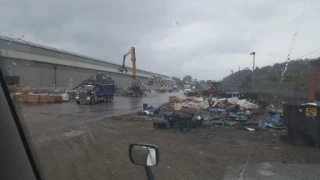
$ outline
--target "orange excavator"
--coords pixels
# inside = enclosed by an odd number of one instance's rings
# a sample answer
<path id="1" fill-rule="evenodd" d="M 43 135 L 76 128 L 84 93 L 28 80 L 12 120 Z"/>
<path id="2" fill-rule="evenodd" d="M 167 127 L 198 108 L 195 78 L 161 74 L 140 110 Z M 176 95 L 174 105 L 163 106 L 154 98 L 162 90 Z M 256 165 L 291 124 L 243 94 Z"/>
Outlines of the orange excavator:
<path id="1" fill-rule="evenodd" d="M 122 67 L 118 68 L 118 71 L 122 73 L 127 73 L 128 71 L 126 67 L 125 66 L 126 55 L 127 57 L 130 53 L 131 54 L 132 68 L 132 81 L 130 83 L 129 88 L 132 90 L 126 95 L 139 96 L 146 95 L 142 92 L 141 88 L 141 84 L 139 80 L 137 79 L 136 78 L 136 60 L 135 51 L 135 47 L 130 47 L 130 49 L 124 54 L 123 58 L 123 62 Z"/>
<path id="2" fill-rule="evenodd" d="M 130 49 L 124 54 L 123 58 L 123 62 L 122 67 L 119 68 L 118 71 L 124 73 L 124 72 L 127 73 L 128 71 L 126 67 L 125 68 L 125 63 L 126 55 L 127 57 L 130 53 L 131 54 L 132 68 L 132 78 L 135 79 L 136 75 L 136 60 L 135 51 L 135 47 L 130 47 Z"/>

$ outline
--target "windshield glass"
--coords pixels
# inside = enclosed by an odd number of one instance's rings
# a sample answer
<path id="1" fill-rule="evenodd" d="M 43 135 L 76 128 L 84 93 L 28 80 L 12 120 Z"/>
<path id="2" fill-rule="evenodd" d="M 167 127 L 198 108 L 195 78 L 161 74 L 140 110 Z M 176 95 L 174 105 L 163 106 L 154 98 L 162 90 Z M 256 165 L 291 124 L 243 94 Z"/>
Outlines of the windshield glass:
<path id="1" fill-rule="evenodd" d="M 94 86 L 90 85 L 91 86 L 85 85 L 84 88 L 86 90 L 93 90 L 94 88 Z"/>
<path id="2" fill-rule="evenodd" d="M 45 179 L 71 180 L 76 179 L 147 179 L 144 166 L 134 165 L 129 156 L 129 145 L 136 143 L 152 144 L 158 147 L 146 146 L 153 151 L 135 151 L 141 156 L 140 165 L 147 161 L 157 167 L 150 166 L 154 179 L 320 179 L 320 154 L 317 148 L 320 144 L 320 114 L 319 110 L 320 92 L 320 45 L 317 40 L 320 35 L 319 14 L 320 0 L 261 0 L 257 1 L 243 0 L 218 1 L 214 0 L 134 0 L 105 0 L 77 1 L 3 0 L 0 6 L 0 68 L 19 118 L 23 123 L 39 167 Z M 83 90 L 92 90 L 97 87 L 93 93 L 87 93 Z"/>

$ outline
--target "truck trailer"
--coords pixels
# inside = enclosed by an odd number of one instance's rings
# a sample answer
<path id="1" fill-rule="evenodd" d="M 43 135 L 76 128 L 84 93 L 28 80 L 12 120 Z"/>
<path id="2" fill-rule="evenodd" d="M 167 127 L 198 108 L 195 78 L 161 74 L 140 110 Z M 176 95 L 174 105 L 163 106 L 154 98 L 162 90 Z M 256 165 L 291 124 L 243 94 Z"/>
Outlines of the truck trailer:
<path id="1" fill-rule="evenodd" d="M 82 102 L 92 104 L 94 104 L 98 102 L 109 102 L 113 101 L 113 98 L 115 90 L 115 85 L 113 84 L 104 84 L 93 82 L 84 82 L 83 81 L 81 90 L 77 93 L 75 97 L 77 105 L 78 104 L 80 104 Z"/>

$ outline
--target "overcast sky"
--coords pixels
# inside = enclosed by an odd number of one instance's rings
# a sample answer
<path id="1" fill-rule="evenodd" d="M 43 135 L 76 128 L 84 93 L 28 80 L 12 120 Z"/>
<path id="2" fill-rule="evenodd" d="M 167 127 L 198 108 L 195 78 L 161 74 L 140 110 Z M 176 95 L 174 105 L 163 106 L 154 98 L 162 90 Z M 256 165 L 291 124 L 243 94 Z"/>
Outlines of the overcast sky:
<path id="1" fill-rule="evenodd" d="M 298 31 L 293 47 L 291 58 L 296 58 L 320 47 L 320 26 L 319 22 L 320 16 L 320 0 L 314 0 L 211 0 L 70 0 L 66 1 L 60 0 L 51 1 L 37 0 L 0 0 L 0 31 L 2 35 L 19 38 L 36 43 L 82 54 L 121 64 L 123 55 L 131 46 L 136 46 L 137 68 L 171 76 L 181 77 L 187 74 L 199 79 L 211 79 L 218 80 L 230 73 L 230 70 L 236 70 L 248 67 L 252 68 L 252 57 L 248 53 L 256 51 L 256 65 L 259 67 L 285 61 L 295 32 Z M 307 56 L 308 58 L 320 56 L 320 50 Z M 128 57 L 127 66 L 131 65 L 130 57 Z"/>

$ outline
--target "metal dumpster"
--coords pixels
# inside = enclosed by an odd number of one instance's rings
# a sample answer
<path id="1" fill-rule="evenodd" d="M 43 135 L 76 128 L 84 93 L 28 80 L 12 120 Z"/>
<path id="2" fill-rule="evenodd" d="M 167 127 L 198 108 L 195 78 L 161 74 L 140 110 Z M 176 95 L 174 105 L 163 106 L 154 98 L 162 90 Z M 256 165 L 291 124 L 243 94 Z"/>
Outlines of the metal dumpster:
<path id="1" fill-rule="evenodd" d="M 287 127 L 287 133 L 290 140 L 293 144 L 295 144 L 298 137 L 304 137 L 304 138 L 312 141 L 316 146 L 320 146 L 320 108 L 319 104 L 315 103 L 310 103 L 301 105 L 288 104 L 284 104 L 283 107 L 283 122 Z"/>

